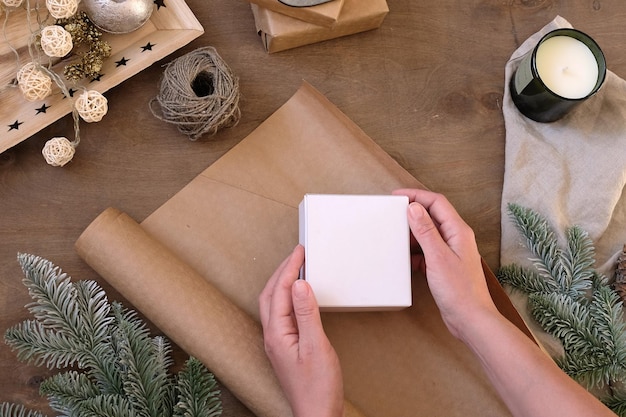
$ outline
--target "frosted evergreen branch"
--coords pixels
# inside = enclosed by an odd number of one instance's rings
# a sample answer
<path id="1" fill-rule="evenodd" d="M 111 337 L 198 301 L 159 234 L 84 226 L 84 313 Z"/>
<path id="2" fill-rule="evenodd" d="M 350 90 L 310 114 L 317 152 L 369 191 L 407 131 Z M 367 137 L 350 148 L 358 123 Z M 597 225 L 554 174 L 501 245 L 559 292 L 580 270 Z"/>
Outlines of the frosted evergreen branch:
<path id="1" fill-rule="evenodd" d="M 54 368 L 74 367 L 76 369 L 55 375 L 42 383 L 40 392 L 47 396 L 52 408 L 68 417 L 130 417 L 173 416 L 175 404 L 205 404 L 206 408 L 193 415 L 214 417 L 221 414 L 221 404 L 213 375 L 198 361 L 194 362 L 197 376 L 189 383 L 199 385 L 180 393 L 179 382 L 191 379 L 184 375 L 177 379 L 167 372 L 172 363 L 170 343 L 163 337 L 150 337 L 147 327 L 134 311 L 124 309 L 120 303 L 109 303 L 104 292 L 95 281 L 80 281 L 72 283 L 69 277 L 48 261 L 35 256 L 19 254 L 18 258 L 26 277 L 23 281 L 34 301 L 27 306 L 36 319 L 25 321 L 5 331 L 5 341 L 16 351 L 19 359 Z M 7 404 L 0 407 L 0 417 L 46 417 L 19 405 Z"/>
<path id="2" fill-rule="evenodd" d="M 97 397 L 100 393 L 98 387 L 92 382 L 86 374 L 73 371 L 67 371 L 69 372 L 57 374 L 43 381 L 40 386 L 40 393 L 46 396 L 52 409 L 66 415 L 78 415 L 82 402 L 90 398 Z"/>
<path id="3" fill-rule="evenodd" d="M 77 413 L 69 416 L 68 417 L 123 417 L 139 417 L 129 400 L 123 396 L 119 395 L 98 395 L 98 396 L 87 399 L 80 404 L 80 408 Z"/>
<path id="4" fill-rule="evenodd" d="M 219 399 L 219 391 L 216 390 L 217 383 L 213 375 L 207 371 L 200 361 L 192 357 L 186 363 L 184 369 L 179 373 L 177 387 L 180 394 L 179 400 L 175 407 L 173 416 L 178 417 L 215 417 L 221 415 L 222 410 L 221 403 Z"/>
<path id="5" fill-rule="evenodd" d="M 510 215 L 516 226 L 526 240 L 526 246 L 534 256 L 531 260 L 539 272 L 548 280 L 553 280 L 556 284 L 561 285 L 560 278 L 563 273 L 562 252 L 558 245 L 556 237 L 545 219 L 533 211 L 515 204 L 509 204 L 508 207 Z"/>
<path id="6" fill-rule="evenodd" d="M 536 271 L 513 264 L 504 266 L 498 272 L 497 276 L 501 283 L 523 291 L 528 295 L 528 306 L 533 317 L 545 331 L 559 339 L 563 345 L 565 355 L 557 359 L 557 363 L 568 375 L 597 392 L 608 392 L 605 398 L 599 398 L 619 415 L 626 417 L 626 325 L 623 305 L 618 293 L 612 289 L 606 277 L 595 270 L 595 249 L 589 235 L 583 230 L 575 226 L 565 230 L 566 244 L 564 249 L 559 249 L 557 240 L 546 219 L 533 211 L 514 204 L 509 204 L 509 212 L 520 233 L 525 237 L 527 246 L 532 256 L 531 260 Z"/>
<path id="7" fill-rule="evenodd" d="M 76 300 L 80 317 L 83 318 L 82 322 L 81 335 L 85 341 L 86 345 L 90 351 L 96 345 L 106 342 L 108 338 L 108 330 L 112 320 L 109 314 L 111 308 L 104 291 L 98 285 L 95 281 L 79 281 L 74 284 L 77 292 L 77 296 Z"/>
<path id="8" fill-rule="evenodd" d="M 5 343 L 10 346 L 13 350 L 17 350 L 18 359 L 30 363 L 40 366 L 44 365 L 50 369 L 72 366 L 78 361 L 77 356 L 82 350 L 82 346 L 77 346 L 74 340 L 70 339 L 64 334 L 47 329 L 40 321 L 27 320 L 8 329 L 5 333 Z"/>
<path id="9" fill-rule="evenodd" d="M 167 370 L 167 361 L 158 357 L 163 351 L 159 352 L 158 345 L 150 338 L 148 330 L 144 323 L 138 319 L 134 311 L 124 311 L 119 304 L 115 304 L 113 310 L 116 319 L 117 329 L 115 335 L 120 347 L 119 354 L 119 361 L 123 371 L 122 376 L 125 394 L 129 399 L 139 416 L 152 417 L 160 417 L 165 414 L 164 410 L 166 394 L 164 388 L 168 381 Z"/>
<path id="10" fill-rule="evenodd" d="M 36 319 L 49 329 L 63 333 L 69 338 L 76 340 L 81 340 L 80 330 L 82 326 L 76 306 L 76 291 L 68 276 L 47 260 L 32 255 L 18 254 L 18 260 L 25 275 L 23 282 L 28 289 L 30 295 L 34 302 L 26 306 Z"/>
<path id="11" fill-rule="evenodd" d="M 504 266 L 498 270 L 497 277 L 502 284 L 507 284 L 525 293 L 531 293 L 554 292 L 559 290 L 553 280 L 546 280 L 540 275 L 534 271 L 515 264 L 514 264 Z"/>
<path id="12" fill-rule="evenodd" d="M 598 335 L 602 346 L 611 352 L 611 356 L 615 358 L 615 362 L 620 364 L 626 372 L 626 326 L 623 315 L 623 304 L 618 294 L 609 286 L 606 285 L 595 288 L 589 307 L 590 313 L 593 320 L 592 325 L 598 329 Z"/>
<path id="13" fill-rule="evenodd" d="M 595 260 L 595 250 L 592 241 L 587 232 L 576 225 L 566 230 L 567 244 L 567 249 L 564 253 L 564 262 L 566 266 L 568 276 L 571 278 L 570 284 L 573 291 L 584 297 L 585 291 L 590 288 L 591 278 L 595 272 L 594 268 Z"/>
<path id="14" fill-rule="evenodd" d="M 47 417 L 46 415 L 37 411 L 27 409 L 22 405 L 9 403 L 3 402 L 5 403 L 0 403 L 0 417 Z"/>
<path id="15" fill-rule="evenodd" d="M 593 322 L 588 310 L 583 308 L 581 304 L 563 294 L 557 293 L 530 293 L 529 298 L 529 304 L 534 319 L 540 324 L 542 328 L 562 341 L 565 350 L 573 354 L 592 355 L 599 353 L 603 354 L 603 348 L 597 333 L 598 329 L 593 326 Z"/>

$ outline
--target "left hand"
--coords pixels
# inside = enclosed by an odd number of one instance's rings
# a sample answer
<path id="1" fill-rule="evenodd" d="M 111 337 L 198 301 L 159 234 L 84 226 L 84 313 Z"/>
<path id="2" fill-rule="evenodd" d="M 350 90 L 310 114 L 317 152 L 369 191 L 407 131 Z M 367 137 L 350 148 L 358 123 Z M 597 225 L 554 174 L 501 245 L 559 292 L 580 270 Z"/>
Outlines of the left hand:
<path id="1" fill-rule="evenodd" d="M 298 280 L 299 270 L 304 261 L 304 248 L 298 245 L 289 257 L 283 261 L 266 285 L 259 298 L 260 314 L 264 335 L 265 349 L 282 387 L 290 403 L 295 417 L 340 417 L 343 413 L 343 388 L 342 375 L 339 360 L 323 329 L 318 305 L 311 288 L 305 280 Z"/>

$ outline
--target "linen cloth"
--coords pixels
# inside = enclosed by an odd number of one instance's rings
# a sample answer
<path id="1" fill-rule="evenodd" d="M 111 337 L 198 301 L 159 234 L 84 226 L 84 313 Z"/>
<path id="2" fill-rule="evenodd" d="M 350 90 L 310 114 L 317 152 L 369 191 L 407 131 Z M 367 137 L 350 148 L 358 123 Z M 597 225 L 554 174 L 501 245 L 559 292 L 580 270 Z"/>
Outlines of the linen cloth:
<path id="1" fill-rule="evenodd" d="M 626 241 L 626 193 L 624 189 L 626 181 L 626 82 L 608 69 L 604 84 L 596 94 L 583 102 L 558 121 L 550 123 L 539 123 L 527 118 L 520 113 L 512 101 L 509 89 L 509 80 L 525 54 L 533 48 L 545 33 L 561 27 L 573 27 L 563 18 L 559 16 L 525 41 L 512 55 L 505 68 L 505 82 L 503 105 L 506 135 L 505 152 L 505 167 L 501 208 L 501 265 L 518 264 L 530 267 L 530 253 L 523 244 L 523 239 L 511 219 L 506 206 L 511 202 L 535 210 L 547 219 L 563 246 L 565 245 L 564 229 L 576 225 L 588 232 L 596 248 L 596 269 L 613 280 L 616 260 Z M 520 308 L 520 298 L 514 295 L 514 303 Z"/>

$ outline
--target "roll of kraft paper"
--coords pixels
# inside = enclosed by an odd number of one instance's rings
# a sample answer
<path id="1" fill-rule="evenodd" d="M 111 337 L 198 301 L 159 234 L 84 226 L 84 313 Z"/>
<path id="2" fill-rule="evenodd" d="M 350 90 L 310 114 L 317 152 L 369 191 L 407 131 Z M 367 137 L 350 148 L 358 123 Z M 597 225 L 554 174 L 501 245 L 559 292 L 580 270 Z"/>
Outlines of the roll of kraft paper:
<path id="1" fill-rule="evenodd" d="M 114 208 L 108 208 L 93 221 L 77 240 L 75 247 L 80 257 L 125 297 L 154 324 L 187 353 L 199 359 L 244 404 L 259 417 L 288 417 L 293 414 L 264 352 L 262 330 L 260 325 L 190 267 L 175 256 L 170 250 L 150 236 L 140 225 L 127 215 Z M 364 416 L 346 401 L 344 416 L 350 417 Z"/>

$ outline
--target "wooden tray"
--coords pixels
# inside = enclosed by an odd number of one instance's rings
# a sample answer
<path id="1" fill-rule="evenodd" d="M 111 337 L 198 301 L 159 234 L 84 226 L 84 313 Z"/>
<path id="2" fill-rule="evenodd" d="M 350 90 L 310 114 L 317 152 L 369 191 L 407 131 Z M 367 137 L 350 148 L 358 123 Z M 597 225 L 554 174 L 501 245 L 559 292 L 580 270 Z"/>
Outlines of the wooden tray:
<path id="1" fill-rule="evenodd" d="M 105 62 L 99 77 L 94 80 L 83 80 L 78 83 L 65 82 L 71 93 L 81 85 L 91 90 L 96 90 L 102 93 L 124 81 L 203 34 L 204 29 L 183 0 L 155 0 L 155 9 L 149 21 L 136 31 L 122 35 L 105 34 L 103 38 L 112 46 L 112 54 Z M 0 153 L 26 139 L 45 127 L 71 112 L 73 102 L 66 99 L 58 87 L 54 86 L 52 95 L 41 101 L 31 102 L 24 99 L 18 88 L 5 88 L 15 77 L 17 67 L 16 56 L 4 40 L 5 35 L 0 34 Z M 6 32 L 7 41 L 18 51 L 21 65 L 29 61 L 28 42 L 31 35 L 25 9 L 21 8 L 8 13 Z M 56 63 L 52 68 L 65 80 L 62 75 L 65 62 L 61 61 Z M 32 10 L 30 19 L 33 30 L 37 29 L 36 15 Z M 0 12 L 0 19 L 3 23 L 7 16 Z M 73 136 L 67 138 L 73 141 Z"/>

